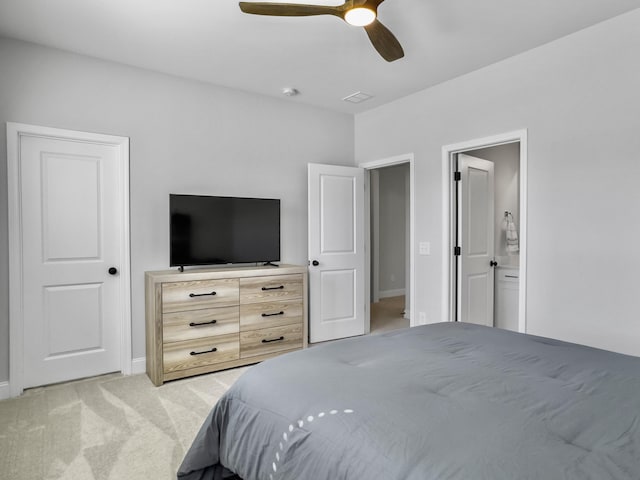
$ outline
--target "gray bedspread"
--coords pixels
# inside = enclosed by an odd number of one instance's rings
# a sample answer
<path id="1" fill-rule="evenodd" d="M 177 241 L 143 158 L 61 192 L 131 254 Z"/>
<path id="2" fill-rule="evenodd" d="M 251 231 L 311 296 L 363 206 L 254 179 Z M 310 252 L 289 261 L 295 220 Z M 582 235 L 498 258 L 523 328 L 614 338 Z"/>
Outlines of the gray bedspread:
<path id="1" fill-rule="evenodd" d="M 640 359 L 559 341 L 468 324 L 443 323 L 377 335 L 342 340 L 278 357 L 250 368 L 215 405 L 180 467 L 178 478 L 190 480 L 220 478 L 227 469 L 248 480 L 480 480 L 640 479 Z"/>

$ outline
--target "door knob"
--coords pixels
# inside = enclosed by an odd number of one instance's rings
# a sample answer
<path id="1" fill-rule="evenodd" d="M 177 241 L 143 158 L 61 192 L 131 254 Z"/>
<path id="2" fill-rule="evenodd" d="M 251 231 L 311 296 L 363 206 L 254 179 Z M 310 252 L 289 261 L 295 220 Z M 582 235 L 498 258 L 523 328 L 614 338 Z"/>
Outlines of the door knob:
<path id="1" fill-rule="evenodd" d="M 498 264 L 498 262 L 494 260 L 491 260 L 490 262 L 490 266 L 493 267 L 497 266 Z"/>
<path id="2" fill-rule="evenodd" d="M 319 262 L 317 260 L 313 260 L 312 263 L 313 266 L 319 266 Z"/>
<path id="3" fill-rule="evenodd" d="M 118 273 L 118 269 L 114 267 L 110 267 L 108 270 L 108 273 L 111 275 L 116 275 Z"/>

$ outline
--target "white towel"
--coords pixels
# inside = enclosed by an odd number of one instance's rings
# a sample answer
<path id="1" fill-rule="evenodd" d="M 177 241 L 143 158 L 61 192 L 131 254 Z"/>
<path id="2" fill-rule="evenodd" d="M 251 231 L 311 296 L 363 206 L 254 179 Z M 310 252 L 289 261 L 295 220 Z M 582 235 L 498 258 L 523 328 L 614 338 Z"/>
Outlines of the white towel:
<path id="1" fill-rule="evenodd" d="M 505 212 L 506 224 L 506 250 L 508 255 L 512 255 L 519 252 L 519 246 L 517 229 L 513 220 L 513 215 L 509 212 Z"/>

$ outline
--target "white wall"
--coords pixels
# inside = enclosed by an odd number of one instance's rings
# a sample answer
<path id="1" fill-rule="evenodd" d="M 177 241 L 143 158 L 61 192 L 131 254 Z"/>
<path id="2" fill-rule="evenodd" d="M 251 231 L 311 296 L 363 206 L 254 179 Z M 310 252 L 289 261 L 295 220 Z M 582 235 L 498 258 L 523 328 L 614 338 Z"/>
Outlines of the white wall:
<path id="1" fill-rule="evenodd" d="M 640 10 L 636 10 L 544 46 L 356 116 L 356 164 L 409 151 L 415 153 L 416 197 L 416 241 L 431 241 L 432 256 L 416 256 L 416 309 L 426 313 L 429 322 L 442 321 L 442 146 L 524 128 L 528 129 L 528 213 L 527 332 L 640 355 L 640 302 L 636 270 L 640 265 L 640 252 L 635 246 L 640 240 L 640 188 L 636 187 L 640 174 L 640 61 Z"/>
<path id="2" fill-rule="evenodd" d="M 144 357 L 144 271 L 168 268 L 168 193 L 188 193 L 274 197 L 282 199 L 282 261 L 292 263 L 307 263 L 307 162 L 353 164 L 353 116 L 297 105 L 294 100 L 278 100 L 150 72 L 10 40 L 0 39 L 0 237 L 0 382 L 8 378 L 8 274 L 6 137 L 5 122 L 9 121 L 118 135 L 130 137 L 131 230 L 133 358 Z"/>

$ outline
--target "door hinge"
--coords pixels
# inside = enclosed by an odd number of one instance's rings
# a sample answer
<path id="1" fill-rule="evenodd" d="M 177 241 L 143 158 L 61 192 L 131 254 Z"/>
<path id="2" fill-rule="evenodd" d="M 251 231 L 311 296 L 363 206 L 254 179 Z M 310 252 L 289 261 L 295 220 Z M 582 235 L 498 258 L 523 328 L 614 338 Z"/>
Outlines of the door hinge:
<path id="1" fill-rule="evenodd" d="M 457 171 L 455 172 L 454 173 L 454 181 L 461 181 L 461 172 Z"/>
<path id="2" fill-rule="evenodd" d="M 460 256 L 461 254 L 461 247 L 459 246 L 455 246 L 453 252 L 454 256 Z"/>

